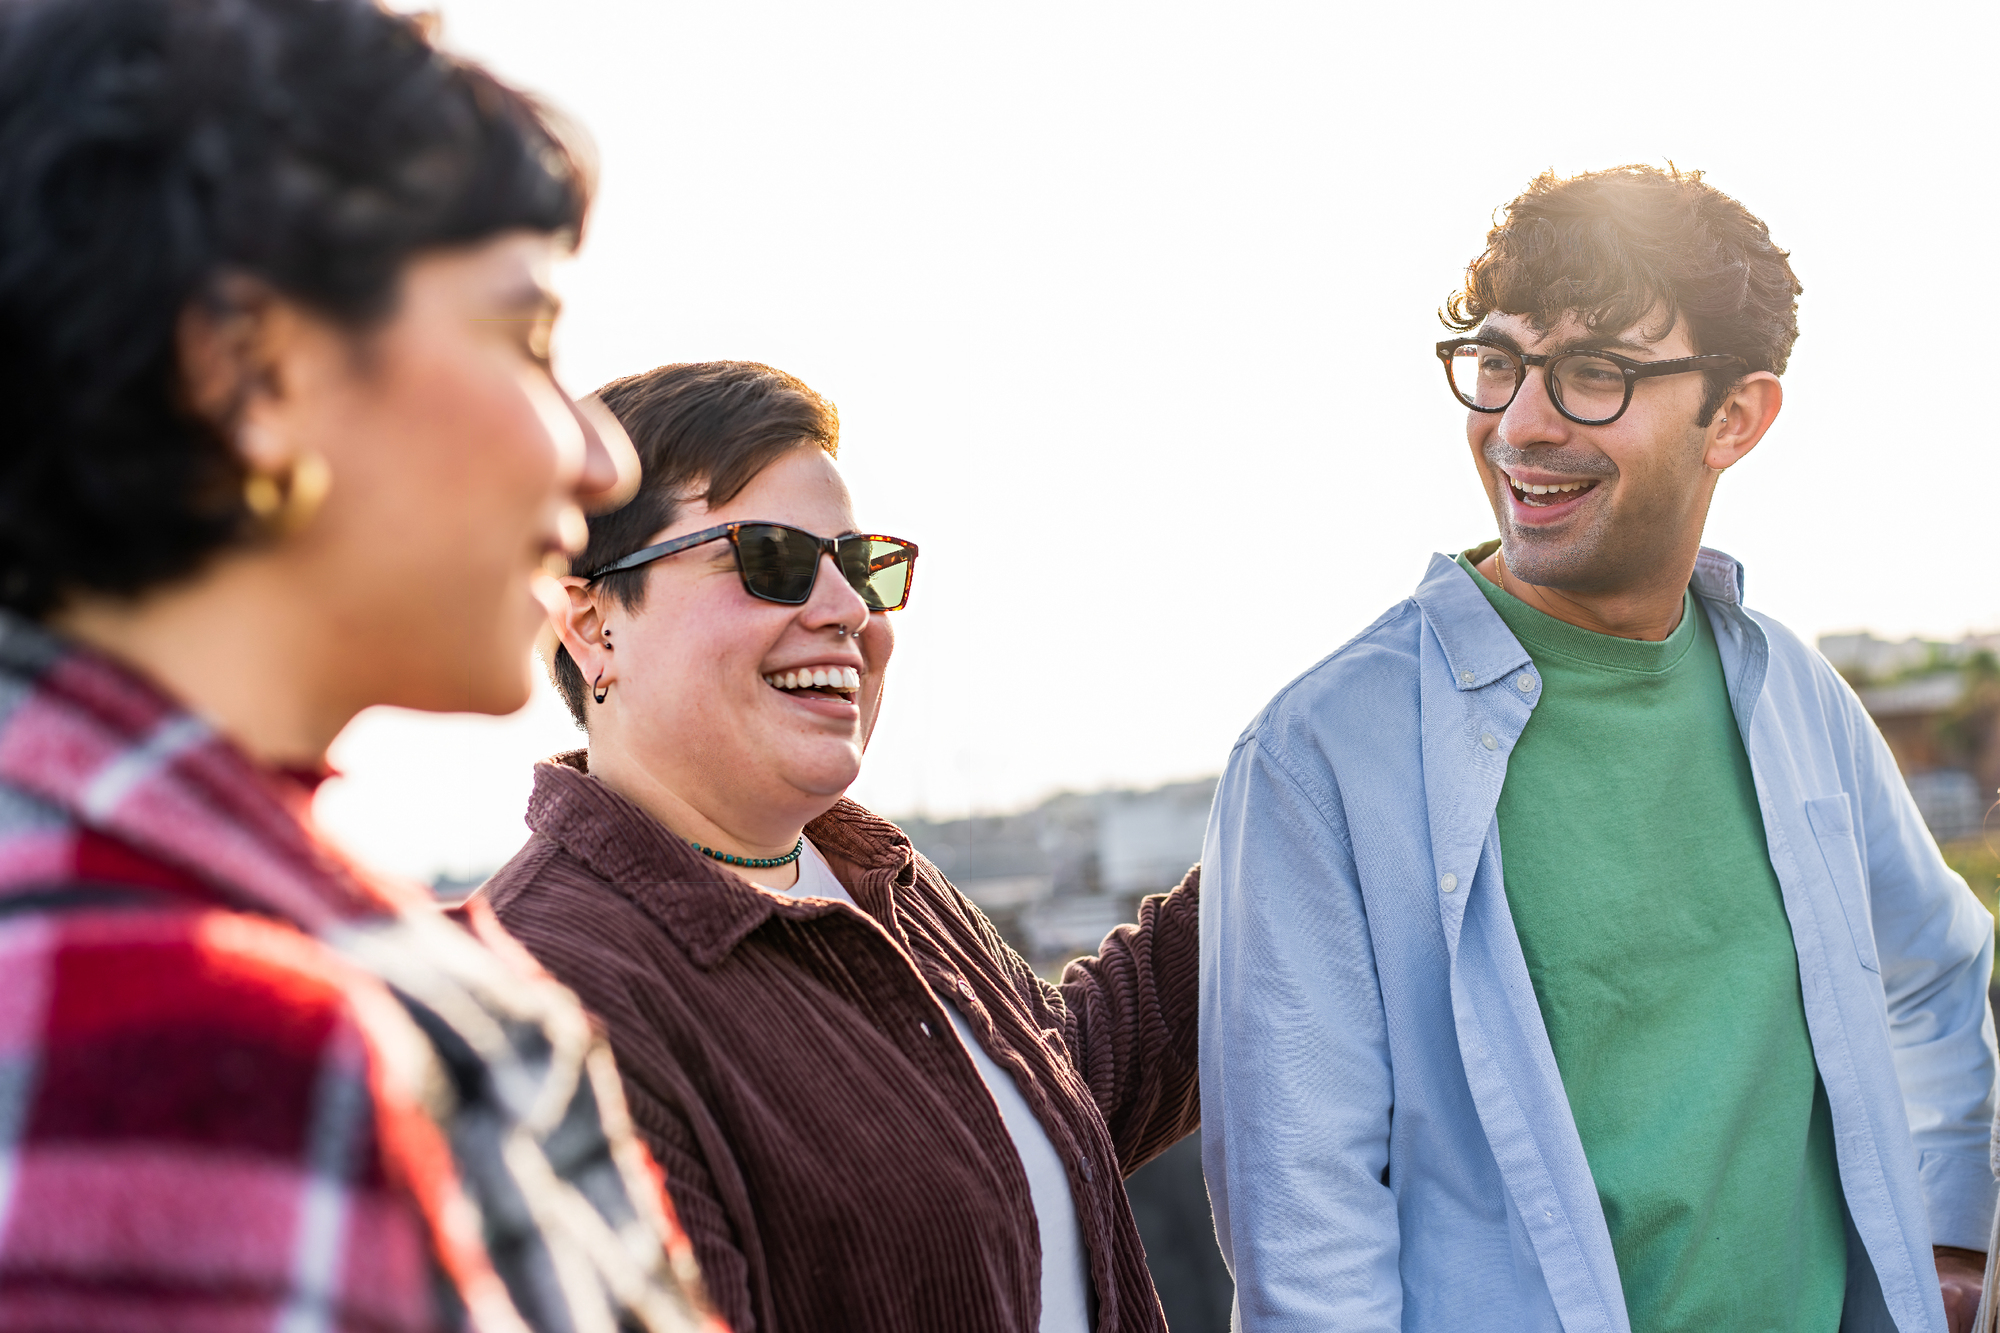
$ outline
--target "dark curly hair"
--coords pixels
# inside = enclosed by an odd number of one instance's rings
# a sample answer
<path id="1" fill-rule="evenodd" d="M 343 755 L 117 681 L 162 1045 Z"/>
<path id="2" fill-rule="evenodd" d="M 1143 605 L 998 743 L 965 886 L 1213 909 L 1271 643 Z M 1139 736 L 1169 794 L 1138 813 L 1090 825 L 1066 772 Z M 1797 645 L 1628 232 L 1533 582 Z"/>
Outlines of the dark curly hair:
<path id="1" fill-rule="evenodd" d="M 1493 311 L 1524 316 L 1543 333 L 1572 313 L 1592 332 L 1622 333 L 1659 311 L 1659 325 L 1646 336 L 1661 338 L 1685 315 L 1696 354 L 1727 353 L 1738 357 L 1746 370 L 1782 374 L 1798 334 L 1796 298 L 1802 291 L 1784 251 L 1771 242 L 1768 226 L 1733 198 L 1704 183 L 1700 171 L 1680 171 L 1670 163 L 1665 170 L 1633 164 L 1562 178 L 1546 171 L 1506 207 L 1503 219 L 1488 232 L 1485 250 L 1468 266 L 1463 290 L 1449 298 L 1439 318 L 1450 328 L 1468 333 Z M 1705 427 L 1741 372 L 1707 372 L 1708 393 L 1696 422 Z"/>
<path id="2" fill-rule="evenodd" d="M 711 507 L 729 503 L 771 462 L 799 447 L 818 447 L 830 456 L 838 455 L 840 426 L 836 406 L 794 376 L 757 362 L 720 361 L 668 365 L 610 382 L 596 393 L 629 434 L 641 463 L 641 485 L 633 499 L 619 509 L 589 518 L 589 545 L 571 564 L 579 574 L 598 569 L 642 548 L 657 533 L 673 525 L 686 501 L 699 497 Z M 551 677 L 580 728 L 587 730 L 587 689 L 583 674 L 565 647 L 557 645 L 548 663 Z M 611 600 L 630 610 L 643 606 L 650 566 L 608 574 L 597 585 Z"/>
<path id="3" fill-rule="evenodd" d="M 195 571 L 207 556 L 253 532 L 227 424 L 202 420 L 184 406 L 176 353 L 176 323 L 193 302 L 216 299 L 226 278 L 245 275 L 359 332 L 392 312 L 402 269 L 415 253 L 516 229 L 577 236 L 591 193 L 585 170 L 540 110 L 479 68 L 437 51 L 422 20 L 391 14 L 368 0 L 7 0 L 0 13 L 0 606 L 40 618 L 79 589 L 126 596 Z"/>

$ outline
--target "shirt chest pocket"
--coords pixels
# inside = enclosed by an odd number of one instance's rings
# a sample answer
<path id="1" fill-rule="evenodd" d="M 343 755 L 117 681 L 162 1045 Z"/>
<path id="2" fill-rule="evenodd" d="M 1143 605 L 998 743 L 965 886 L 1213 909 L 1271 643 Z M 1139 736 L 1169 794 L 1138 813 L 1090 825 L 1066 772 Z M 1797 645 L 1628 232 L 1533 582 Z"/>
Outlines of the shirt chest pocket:
<path id="1" fill-rule="evenodd" d="M 1865 872 L 1854 831 L 1850 798 L 1844 793 L 1806 801 L 1805 808 L 1825 870 L 1830 878 L 1861 966 L 1879 974 L 1879 963 L 1873 934 Z"/>

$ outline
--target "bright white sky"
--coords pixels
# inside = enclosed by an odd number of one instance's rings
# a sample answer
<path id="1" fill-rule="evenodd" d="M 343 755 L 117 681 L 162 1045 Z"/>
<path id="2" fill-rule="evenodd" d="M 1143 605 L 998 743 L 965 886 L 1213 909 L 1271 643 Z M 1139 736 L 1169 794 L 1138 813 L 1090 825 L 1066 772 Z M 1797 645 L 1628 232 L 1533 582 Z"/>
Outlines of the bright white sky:
<path id="1" fill-rule="evenodd" d="M 1747 561 L 1751 600 L 1808 636 L 1841 627 L 1947 636 L 2000 623 L 1994 359 L 1970 346 L 1992 279 L 1991 4 L 1857 8 L 1691 4 L 1510 9 L 1274 4 L 665 3 L 650 0 L 442 0 L 445 40 L 578 118 L 599 145 L 603 184 L 585 249 L 567 271 L 559 367 L 576 391 L 662 362 L 744 357 L 795 372 L 840 405 L 845 467 L 864 527 L 917 540 L 924 556 L 858 799 L 891 815 L 1016 808 L 1056 789 L 1152 783 L 1218 770 L 1237 734 L 1275 690 L 1410 592 L 1431 552 L 1473 545 L 1494 527 L 1430 345 L 1445 334 L 1434 317 L 1500 206 L 1536 174 L 1639 161 L 1697 167 L 1767 220 L 1807 287 L 1782 421 L 1722 486 L 1707 539 Z M 508 720 L 371 712 L 343 735 L 319 810 L 331 829 L 375 865 L 412 875 L 490 870 L 519 845 L 531 761 L 578 740 L 551 692 Z"/>

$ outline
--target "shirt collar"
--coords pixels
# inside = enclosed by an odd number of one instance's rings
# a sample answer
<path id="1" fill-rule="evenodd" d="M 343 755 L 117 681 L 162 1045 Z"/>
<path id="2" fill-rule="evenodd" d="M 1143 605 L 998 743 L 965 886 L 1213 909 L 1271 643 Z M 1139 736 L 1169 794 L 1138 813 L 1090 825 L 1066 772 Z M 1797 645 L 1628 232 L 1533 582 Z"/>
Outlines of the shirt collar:
<path id="1" fill-rule="evenodd" d="M 1734 606 L 1743 606 L 1745 581 L 1744 569 L 1740 561 L 1718 550 L 1705 547 L 1699 549 L 1691 585 L 1697 595 L 1712 601 Z"/>
<path id="2" fill-rule="evenodd" d="M 675 939 L 699 967 L 712 968 L 769 918 L 807 919 L 846 909 L 823 900 L 798 900 L 763 891 L 693 849 L 630 800 L 588 774 L 585 752 L 577 750 L 537 764 L 526 820 L 531 829 L 563 848 L 615 891 L 628 898 Z M 902 933 L 894 927 L 896 890 L 909 887 L 914 871 L 915 852 L 899 829 L 845 798 L 805 830 L 859 905 L 899 939 Z"/>
<path id="3" fill-rule="evenodd" d="M 1468 574 L 1450 556 L 1435 553 L 1413 597 L 1438 640 L 1456 688 L 1462 691 L 1481 688 L 1530 663 L 1528 654 Z"/>
<path id="4" fill-rule="evenodd" d="M 1439 641 L 1458 690 L 1479 689 L 1530 663 L 1528 654 L 1467 573 L 1449 556 L 1435 553 L 1413 597 Z M 1732 606 L 1742 605 L 1745 574 L 1741 563 L 1723 552 L 1704 547 L 1699 549 L 1690 585 L 1699 597 Z"/>

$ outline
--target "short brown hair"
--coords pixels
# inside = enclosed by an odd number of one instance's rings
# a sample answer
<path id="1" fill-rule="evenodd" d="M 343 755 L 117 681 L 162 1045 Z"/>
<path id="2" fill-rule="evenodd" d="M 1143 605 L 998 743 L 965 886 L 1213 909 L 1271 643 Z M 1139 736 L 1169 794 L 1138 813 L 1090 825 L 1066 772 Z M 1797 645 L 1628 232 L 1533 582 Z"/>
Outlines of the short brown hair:
<path id="1" fill-rule="evenodd" d="M 1701 171 L 1681 172 L 1670 163 L 1665 170 L 1633 164 L 1562 178 L 1546 171 L 1506 207 L 1504 216 L 1488 233 L 1485 250 L 1467 267 L 1464 289 L 1450 297 L 1439 316 L 1448 327 L 1467 333 L 1493 311 L 1524 316 L 1544 333 L 1572 313 L 1592 332 L 1622 332 L 1660 309 L 1663 323 L 1646 336 L 1661 338 L 1685 315 L 1696 354 L 1727 353 L 1740 359 L 1744 370 L 1782 374 L 1798 334 L 1796 297 L 1802 292 L 1785 252 L 1772 243 L 1767 225 L 1735 200 L 1703 182 Z M 1709 372 L 1709 391 L 1696 424 L 1705 426 L 1741 372 Z"/>
<path id="2" fill-rule="evenodd" d="M 641 484 L 633 499 L 620 509 L 590 519 L 588 547 L 571 563 L 575 572 L 588 573 L 633 553 L 674 522 L 682 504 L 699 497 L 712 507 L 732 500 L 771 462 L 799 447 L 817 447 L 837 457 L 840 425 L 836 406 L 795 377 L 757 362 L 721 361 L 670 365 L 607 383 L 597 394 L 630 435 L 641 463 Z M 579 727 L 587 730 L 586 683 L 574 659 L 558 644 L 549 662 L 550 674 Z M 627 610 L 643 606 L 650 565 L 606 575 L 597 586 Z"/>

